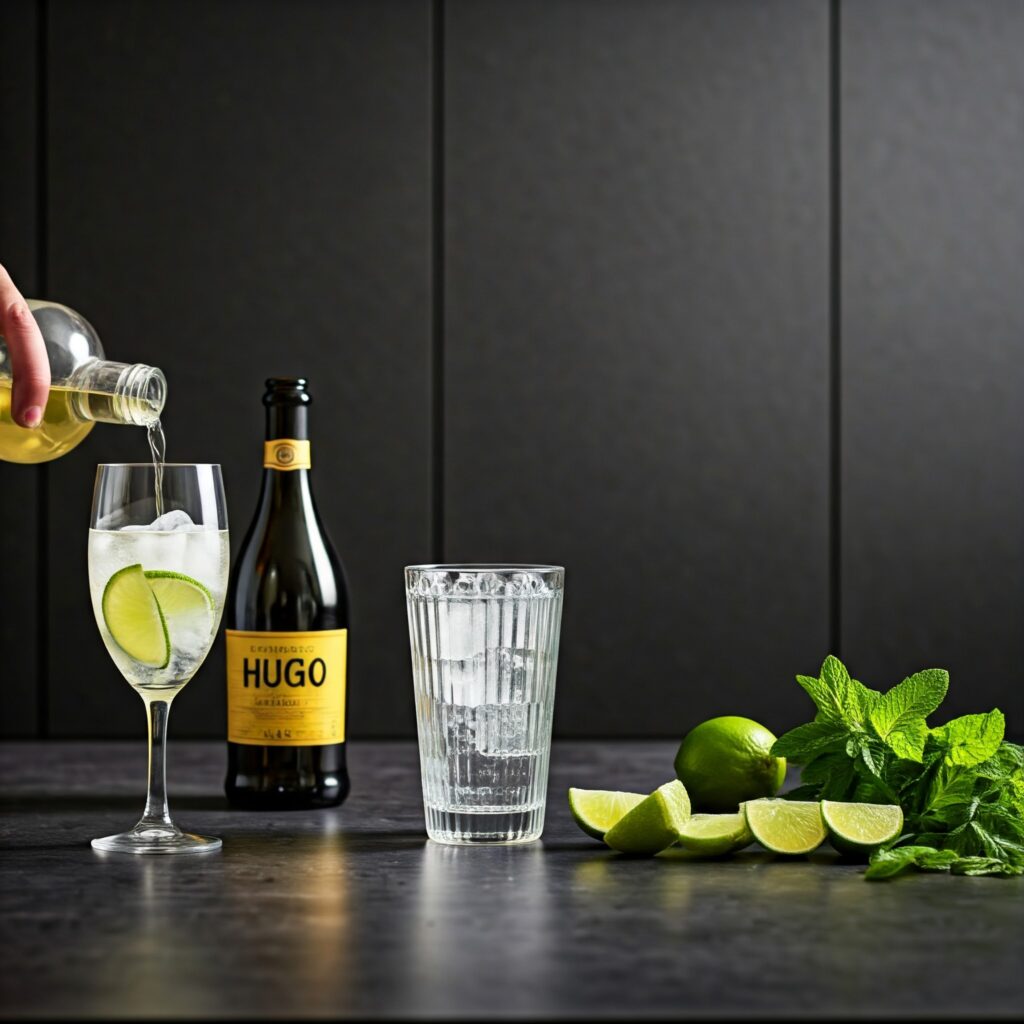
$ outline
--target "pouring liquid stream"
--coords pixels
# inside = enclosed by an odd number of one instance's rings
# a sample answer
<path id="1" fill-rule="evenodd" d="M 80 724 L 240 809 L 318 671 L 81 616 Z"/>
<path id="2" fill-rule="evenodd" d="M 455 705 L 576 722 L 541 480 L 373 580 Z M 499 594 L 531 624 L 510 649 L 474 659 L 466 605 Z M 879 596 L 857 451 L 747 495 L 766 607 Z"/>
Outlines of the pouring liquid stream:
<path id="1" fill-rule="evenodd" d="M 164 512 L 163 494 L 162 490 L 165 458 L 166 452 L 166 440 L 160 419 L 158 417 L 147 426 L 147 438 L 153 463 L 156 512 L 157 517 L 163 516 Z"/>

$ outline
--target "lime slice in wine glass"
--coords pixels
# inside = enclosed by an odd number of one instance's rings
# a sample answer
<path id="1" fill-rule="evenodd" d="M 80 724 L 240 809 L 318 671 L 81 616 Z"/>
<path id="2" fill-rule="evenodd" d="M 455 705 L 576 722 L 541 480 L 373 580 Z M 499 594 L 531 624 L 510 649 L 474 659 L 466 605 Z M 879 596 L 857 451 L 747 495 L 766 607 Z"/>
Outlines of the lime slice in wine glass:
<path id="1" fill-rule="evenodd" d="M 163 569 L 150 569 L 145 572 L 145 579 L 160 604 L 160 609 L 171 625 L 182 617 L 199 617 L 208 623 L 213 614 L 213 595 L 197 580 L 187 576 L 182 572 L 169 572 Z"/>
<path id="2" fill-rule="evenodd" d="M 126 567 L 113 574 L 105 586 L 101 603 L 104 621 L 115 643 L 131 658 L 146 666 L 159 669 L 166 667 L 170 659 L 170 642 L 166 623 L 159 603 L 145 576 L 141 564 L 135 564 Z"/>
<path id="3" fill-rule="evenodd" d="M 152 570 L 144 574 L 157 599 L 166 622 L 174 650 L 187 659 L 202 658 L 209 646 L 216 624 L 214 600 L 211 593 L 202 583 L 186 575 L 170 571 Z"/>

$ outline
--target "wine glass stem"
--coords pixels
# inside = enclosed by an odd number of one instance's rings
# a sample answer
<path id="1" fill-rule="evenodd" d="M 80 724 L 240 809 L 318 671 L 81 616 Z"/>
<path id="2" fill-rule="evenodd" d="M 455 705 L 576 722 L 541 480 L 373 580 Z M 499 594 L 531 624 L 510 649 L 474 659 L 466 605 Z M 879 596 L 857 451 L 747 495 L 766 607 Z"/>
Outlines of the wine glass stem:
<path id="1" fill-rule="evenodd" d="M 166 737 L 170 700 L 155 700 L 144 698 L 147 708 L 149 727 L 149 770 L 147 803 L 140 825 L 174 828 L 169 811 L 166 784 Z"/>

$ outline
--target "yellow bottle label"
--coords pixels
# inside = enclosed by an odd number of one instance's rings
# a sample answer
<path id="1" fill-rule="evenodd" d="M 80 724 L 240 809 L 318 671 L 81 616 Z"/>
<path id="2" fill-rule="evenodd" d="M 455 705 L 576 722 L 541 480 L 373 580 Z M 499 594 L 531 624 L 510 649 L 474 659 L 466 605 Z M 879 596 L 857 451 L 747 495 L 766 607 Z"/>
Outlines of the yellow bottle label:
<path id="1" fill-rule="evenodd" d="M 345 740 L 347 629 L 309 632 L 226 631 L 227 675 L 228 741 L 242 744 L 274 746 L 306 746 L 339 743 Z"/>
<path id="2" fill-rule="evenodd" d="M 277 439 L 264 442 L 264 468 L 282 471 L 288 471 L 311 468 L 310 444 L 308 440 L 285 439 Z"/>

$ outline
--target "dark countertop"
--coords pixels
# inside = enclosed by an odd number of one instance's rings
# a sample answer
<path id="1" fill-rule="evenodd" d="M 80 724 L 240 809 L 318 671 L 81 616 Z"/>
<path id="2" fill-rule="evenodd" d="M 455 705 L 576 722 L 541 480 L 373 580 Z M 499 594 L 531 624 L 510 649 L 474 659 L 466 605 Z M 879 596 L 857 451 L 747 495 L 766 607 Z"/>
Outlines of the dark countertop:
<path id="1" fill-rule="evenodd" d="M 1014 1016 L 1024 1005 L 1024 882 L 924 875 L 873 885 L 828 853 L 792 862 L 749 851 L 725 862 L 622 859 L 576 831 L 563 794 L 570 783 L 592 788 L 650 789 L 670 776 L 674 746 L 666 743 L 557 743 L 552 756 L 552 794 L 543 842 L 519 847 L 453 848 L 431 844 L 424 836 L 416 754 L 413 743 L 354 743 L 350 751 L 353 796 L 340 810 L 263 815 L 227 810 L 220 793 L 224 754 L 221 744 L 172 741 L 170 747 L 170 804 L 180 825 L 224 838 L 221 854 L 171 859 L 96 854 L 87 840 L 133 825 L 144 801 L 144 743 L 7 743 L 0 747 L 3 816 L 2 887 L 3 970 L 0 974 L 0 1011 L 6 1017 L 41 1016 L 606 1016 L 813 1015 Z"/>

